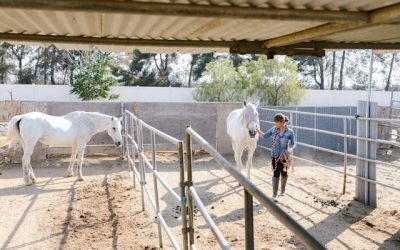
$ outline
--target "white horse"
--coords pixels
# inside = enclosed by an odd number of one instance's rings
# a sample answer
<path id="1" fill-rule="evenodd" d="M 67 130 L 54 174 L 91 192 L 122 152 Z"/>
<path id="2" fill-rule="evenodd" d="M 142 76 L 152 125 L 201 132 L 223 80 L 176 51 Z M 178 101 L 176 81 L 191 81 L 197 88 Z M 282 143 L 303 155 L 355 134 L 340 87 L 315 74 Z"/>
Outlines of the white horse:
<path id="1" fill-rule="evenodd" d="M 244 107 L 240 109 L 235 110 L 230 113 L 227 119 L 227 133 L 231 139 L 236 165 L 240 172 L 243 168 L 242 163 L 242 156 L 243 152 L 247 147 L 248 151 L 248 157 L 246 166 L 248 170 L 248 177 L 250 180 L 250 170 L 252 166 L 252 161 L 254 152 L 257 147 L 258 134 L 256 132 L 256 128 L 259 127 L 259 115 L 257 110 L 258 102 L 256 105 L 249 103 L 244 102 Z"/>
<path id="2" fill-rule="evenodd" d="M 13 117 L 8 124 L 7 138 L 2 142 L 0 140 L 0 148 L 11 144 L 15 144 L 18 140 L 23 149 L 22 165 L 23 171 L 23 177 L 27 186 L 37 182 L 31 166 L 31 156 L 37 141 L 50 146 L 65 147 L 72 147 L 71 158 L 66 176 L 74 176 L 73 167 L 78 153 L 78 158 L 79 180 L 83 182 L 82 167 L 85 147 L 93 135 L 106 130 L 113 139 L 117 146 L 121 146 L 122 141 L 121 128 L 121 118 L 118 118 L 95 112 L 74 111 L 64 116 L 53 116 L 38 112 L 33 112 Z"/>

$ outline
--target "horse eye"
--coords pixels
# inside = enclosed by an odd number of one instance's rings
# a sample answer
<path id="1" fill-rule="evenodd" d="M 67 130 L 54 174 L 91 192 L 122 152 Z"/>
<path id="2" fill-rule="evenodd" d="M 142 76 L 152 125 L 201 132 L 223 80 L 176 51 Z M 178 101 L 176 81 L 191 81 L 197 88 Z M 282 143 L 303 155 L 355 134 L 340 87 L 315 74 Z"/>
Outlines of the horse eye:
<path id="1" fill-rule="evenodd" d="M 116 129 L 117 128 L 113 127 L 113 130 L 116 131 Z"/>

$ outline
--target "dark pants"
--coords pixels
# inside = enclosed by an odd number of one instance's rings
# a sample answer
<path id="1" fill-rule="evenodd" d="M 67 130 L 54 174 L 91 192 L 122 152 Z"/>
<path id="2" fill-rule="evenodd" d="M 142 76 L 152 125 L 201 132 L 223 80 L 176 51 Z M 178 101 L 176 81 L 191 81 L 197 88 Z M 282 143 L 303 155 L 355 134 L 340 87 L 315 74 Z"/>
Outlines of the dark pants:
<path id="1" fill-rule="evenodd" d="M 288 176 L 287 171 L 284 171 L 284 167 L 282 162 L 280 160 L 275 166 L 275 158 L 273 158 L 272 162 L 272 166 L 274 170 L 274 177 L 279 178 L 281 174 L 283 178 L 286 178 Z"/>

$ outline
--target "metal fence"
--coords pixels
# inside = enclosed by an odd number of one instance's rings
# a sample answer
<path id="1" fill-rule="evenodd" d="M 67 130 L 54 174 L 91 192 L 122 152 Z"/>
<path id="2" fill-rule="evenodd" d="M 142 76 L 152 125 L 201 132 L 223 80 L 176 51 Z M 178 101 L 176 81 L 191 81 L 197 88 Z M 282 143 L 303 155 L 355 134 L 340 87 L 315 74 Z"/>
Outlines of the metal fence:
<path id="1" fill-rule="evenodd" d="M 324 249 L 324 246 L 311 235 L 299 224 L 280 208 L 259 189 L 238 171 L 224 158 L 203 138 L 190 128 L 186 129 L 186 164 L 184 164 L 184 157 L 183 142 L 164 133 L 147 124 L 143 121 L 127 110 L 124 110 L 123 125 L 124 147 L 129 169 L 133 175 L 133 186 L 136 187 L 137 181 L 140 185 L 141 193 L 142 210 L 145 210 L 145 197 L 147 197 L 157 217 L 159 245 L 163 247 L 162 229 L 166 234 L 172 245 L 175 249 L 181 249 L 178 242 L 168 226 L 160 211 L 158 192 L 158 184 L 160 183 L 181 205 L 182 231 L 182 248 L 185 249 L 196 249 L 194 226 L 194 204 L 196 204 L 198 209 L 214 235 L 221 249 L 230 249 L 229 245 L 209 214 L 196 190 L 192 176 L 192 138 L 196 141 L 222 166 L 244 187 L 245 195 L 245 221 L 246 249 L 254 249 L 253 212 L 253 197 L 254 197 L 297 236 L 309 249 Z M 176 193 L 173 189 L 160 175 L 157 170 L 156 157 L 156 135 L 176 145 L 179 157 L 180 175 L 180 194 Z M 144 152 L 143 139 L 143 130 L 150 131 L 151 137 L 151 149 L 152 157 L 151 161 L 147 158 Z M 154 185 L 154 195 L 149 190 L 145 173 L 146 169 L 153 173 Z M 136 166 L 136 157 L 138 157 L 138 166 Z"/>
<path id="2" fill-rule="evenodd" d="M 192 151 L 191 149 L 192 139 L 201 145 L 216 161 L 222 167 L 243 186 L 244 192 L 245 235 L 246 249 L 254 249 L 253 206 L 253 197 L 257 199 L 260 203 L 265 208 L 284 225 L 295 234 L 302 243 L 310 249 L 324 249 L 326 248 L 295 220 L 292 218 L 284 211 L 271 199 L 266 196 L 259 188 L 243 175 L 214 148 L 192 128 L 188 127 L 186 130 L 186 143 L 187 167 L 189 187 L 188 200 L 189 211 L 193 210 L 193 203 L 192 199 L 193 196 L 198 206 L 203 204 L 198 202 L 199 200 L 191 175 L 192 161 Z M 225 240 L 215 225 L 209 224 L 213 233 L 216 237 L 219 244 L 223 249 L 228 249 L 228 247 Z M 193 218 L 189 218 L 189 223 L 193 228 Z M 190 238 L 191 244 L 194 243 L 194 237 L 192 234 Z"/>
<path id="3" fill-rule="evenodd" d="M 343 193 L 345 192 L 346 184 L 346 177 L 349 176 L 368 184 L 379 185 L 399 191 L 400 187 L 396 187 L 376 180 L 375 169 L 376 164 L 393 167 L 399 169 L 400 166 L 392 163 L 376 159 L 377 143 L 387 144 L 396 147 L 400 147 L 400 143 L 396 141 L 377 139 L 377 134 L 369 131 L 374 127 L 377 131 L 378 123 L 400 123 L 399 119 L 385 119 L 373 117 L 369 118 L 365 114 L 360 116 L 361 108 L 365 103 L 359 104 L 357 113 L 353 116 L 327 114 L 311 112 L 305 112 L 296 110 L 280 109 L 269 107 L 259 108 L 260 112 L 266 112 L 273 113 L 280 112 L 290 117 L 301 115 L 313 117 L 332 118 L 342 120 L 342 132 L 325 129 L 317 129 L 312 126 L 302 126 L 290 124 L 288 126 L 296 131 L 302 131 L 325 134 L 340 137 L 343 142 L 343 151 L 339 149 L 335 150 L 320 146 L 315 145 L 315 143 L 297 141 L 297 145 L 314 150 L 336 154 L 344 157 L 343 170 L 341 171 L 323 164 L 295 155 L 294 158 L 309 163 L 343 174 Z M 348 158 L 357 159 L 357 175 L 347 173 L 348 162 Z M 350 153 L 348 150 L 349 140 L 356 140 L 357 154 Z M 260 120 L 262 128 L 272 127 L 274 123 L 273 119 L 265 120 Z M 356 124 L 357 131 L 357 135 L 352 135 L 349 131 L 349 124 Z M 259 147 L 270 151 L 272 148 L 264 145 L 259 145 Z M 364 132 L 366 126 L 368 131 Z M 375 203 L 376 206 L 376 198 Z"/>
<path id="4" fill-rule="evenodd" d="M 177 241 L 167 224 L 160 211 L 158 191 L 158 185 L 159 183 L 175 198 L 176 202 L 181 204 L 183 243 L 183 249 L 187 249 L 187 244 L 188 240 L 187 235 L 186 199 L 184 181 L 183 142 L 164 133 L 154 128 L 138 118 L 133 114 L 127 110 L 124 111 L 124 121 L 123 123 L 125 143 L 124 147 L 129 169 L 133 174 L 133 186 L 136 187 L 136 181 L 140 183 L 142 210 L 145 211 L 145 195 L 146 195 L 157 217 L 159 244 L 160 248 L 163 248 L 162 229 L 167 234 L 168 238 L 175 249 L 181 249 Z M 161 137 L 171 143 L 177 146 L 177 151 L 179 155 L 180 177 L 180 194 L 176 193 L 173 189 L 162 177 L 157 170 L 156 153 L 156 135 Z M 144 129 L 150 132 L 151 140 L 151 163 L 144 153 L 143 136 Z M 150 193 L 146 179 L 146 169 L 150 171 L 153 175 L 154 191 L 154 196 Z M 138 169 L 136 166 L 136 157 L 138 157 Z"/>

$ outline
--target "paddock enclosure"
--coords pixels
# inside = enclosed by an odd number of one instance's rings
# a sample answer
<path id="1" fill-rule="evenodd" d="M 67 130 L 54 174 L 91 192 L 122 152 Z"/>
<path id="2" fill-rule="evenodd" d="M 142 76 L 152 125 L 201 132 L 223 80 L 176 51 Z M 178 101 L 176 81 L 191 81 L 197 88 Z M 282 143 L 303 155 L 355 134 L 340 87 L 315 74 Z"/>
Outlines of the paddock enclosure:
<path id="1" fill-rule="evenodd" d="M 379 108 L 368 99 L 368 104 L 358 103 L 357 113 L 343 114 L 305 110 L 284 107 L 279 109 L 294 118 L 299 144 L 294 171 L 289 173 L 287 195 L 276 204 L 269 199 L 271 185 L 267 142 L 260 142 L 254 164 L 252 183 L 232 167 L 233 160 L 228 154 L 231 146 L 225 132 L 226 115 L 241 104 L 127 103 L 87 103 L 1 102 L 1 122 L 8 122 L 11 115 L 36 110 L 55 115 L 74 110 L 98 111 L 124 117 L 124 132 L 125 144 L 121 151 L 108 146 L 108 139 L 99 134 L 88 148 L 84 171 L 87 181 L 78 183 L 75 178 L 65 178 L 67 160 L 61 156 L 68 153 L 68 149 L 39 147 L 34 157 L 38 183 L 30 188 L 21 185 L 21 171 L 12 163 L 18 163 L 18 153 L 1 151 L 0 212 L 0 243 L 2 249 L 109 249 L 156 249 L 162 247 L 168 249 L 291 249 L 399 249 L 400 240 L 398 140 L 381 133 L 385 129 L 397 135 L 399 120 L 395 117 L 379 117 Z M 0 0 L 0 42 L 46 46 L 53 44 L 62 49 L 89 50 L 94 47 L 103 51 L 131 51 L 135 49 L 152 53 L 168 53 L 177 51 L 184 53 L 224 52 L 242 54 L 266 54 L 270 59 L 277 55 L 294 55 L 325 56 L 325 49 L 400 49 L 400 4 L 397 0 L 379 1 L 338 0 L 238 1 L 171 1 L 87 0 L 83 1 L 55 0 Z M 264 128 L 270 126 L 268 117 L 271 107 L 264 107 Z"/>
<path id="2" fill-rule="evenodd" d="M 241 249 L 248 248 L 252 239 L 254 249 L 304 249 L 307 243 L 306 235 L 285 226 L 263 197 L 254 196 L 252 208 L 247 201 L 255 194 L 249 184 L 229 169 L 229 164 L 234 162 L 227 146 L 225 156 L 227 163 L 212 149 L 228 145 L 222 129 L 220 137 L 216 137 L 219 132 L 207 130 L 223 122 L 229 112 L 243 104 L 199 104 L 182 108 L 178 113 L 182 120 L 174 125 L 163 121 L 169 115 L 152 117 L 139 109 L 140 104 L 104 104 L 100 107 L 117 116 L 123 114 L 125 146 L 123 152 L 110 148 L 95 137 L 91 144 L 102 144 L 104 149 L 97 151 L 93 150 L 85 160 L 83 169 L 86 181 L 80 182 L 74 177 L 65 177 L 69 158 L 62 154 L 47 154 L 33 164 L 38 180 L 36 185 L 29 187 L 23 186 L 21 166 L 12 162 L 8 152 L 0 168 L 0 195 L 3 204 L 0 208 L 1 222 L 0 239 L 2 249 L 41 249 L 45 248 L 80 249 L 92 248 L 97 249 L 111 248 L 130 249 L 185 249 L 185 243 L 188 247 L 200 249 L 209 248 Z M 376 181 L 385 185 L 376 187 L 377 207 L 369 206 L 355 200 L 356 188 L 357 161 L 349 156 L 347 160 L 346 190 L 343 195 L 343 184 L 344 156 L 316 149 L 308 150 L 306 145 L 315 146 L 303 135 L 297 131 L 301 148 L 297 148 L 294 172 L 290 171 L 286 197 L 280 197 L 277 207 L 302 227 L 317 242 L 329 249 L 397 249 L 400 245 L 399 238 L 400 222 L 398 181 L 400 177 L 399 163 L 400 151 L 394 146 L 390 148 L 381 146 L 377 147 Z M 268 144 L 260 141 L 252 172 L 252 183 L 268 198 L 271 194 L 271 172 L 269 162 Z M 67 103 L 29 103 L 29 107 L 48 107 L 47 112 L 68 112 L 74 109 L 90 110 L 94 103 L 74 104 L 67 109 Z M 261 107 L 259 111 L 261 120 L 268 121 L 272 111 L 290 109 Z M 326 118 L 322 125 L 317 122 L 317 129 L 329 131 L 327 123 L 336 124 L 339 118 Z M 294 118 L 291 126 L 308 127 L 300 122 L 311 114 L 297 113 L 298 125 Z M 326 145 L 326 149 L 343 153 L 343 148 Z M 193 110 L 199 111 L 203 108 L 209 112 L 202 112 L 193 117 Z M 190 182 L 188 174 L 188 162 L 192 162 Z M 166 111 L 175 104 L 163 104 Z M 252 220 L 253 234 L 247 233 Z M 153 109 L 152 104 L 146 104 L 146 108 Z M 48 148 L 44 148 L 44 152 L 53 152 Z M 190 146 L 192 154 L 186 154 Z M 244 192 L 244 186 L 252 191 Z M 215 117 L 207 120 L 202 116 Z M 158 130 L 157 124 L 165 130 Z M 271 125 L 263 124 L 262 129 Z M 10 102 L 1 104 L 10 106 Z"/>

